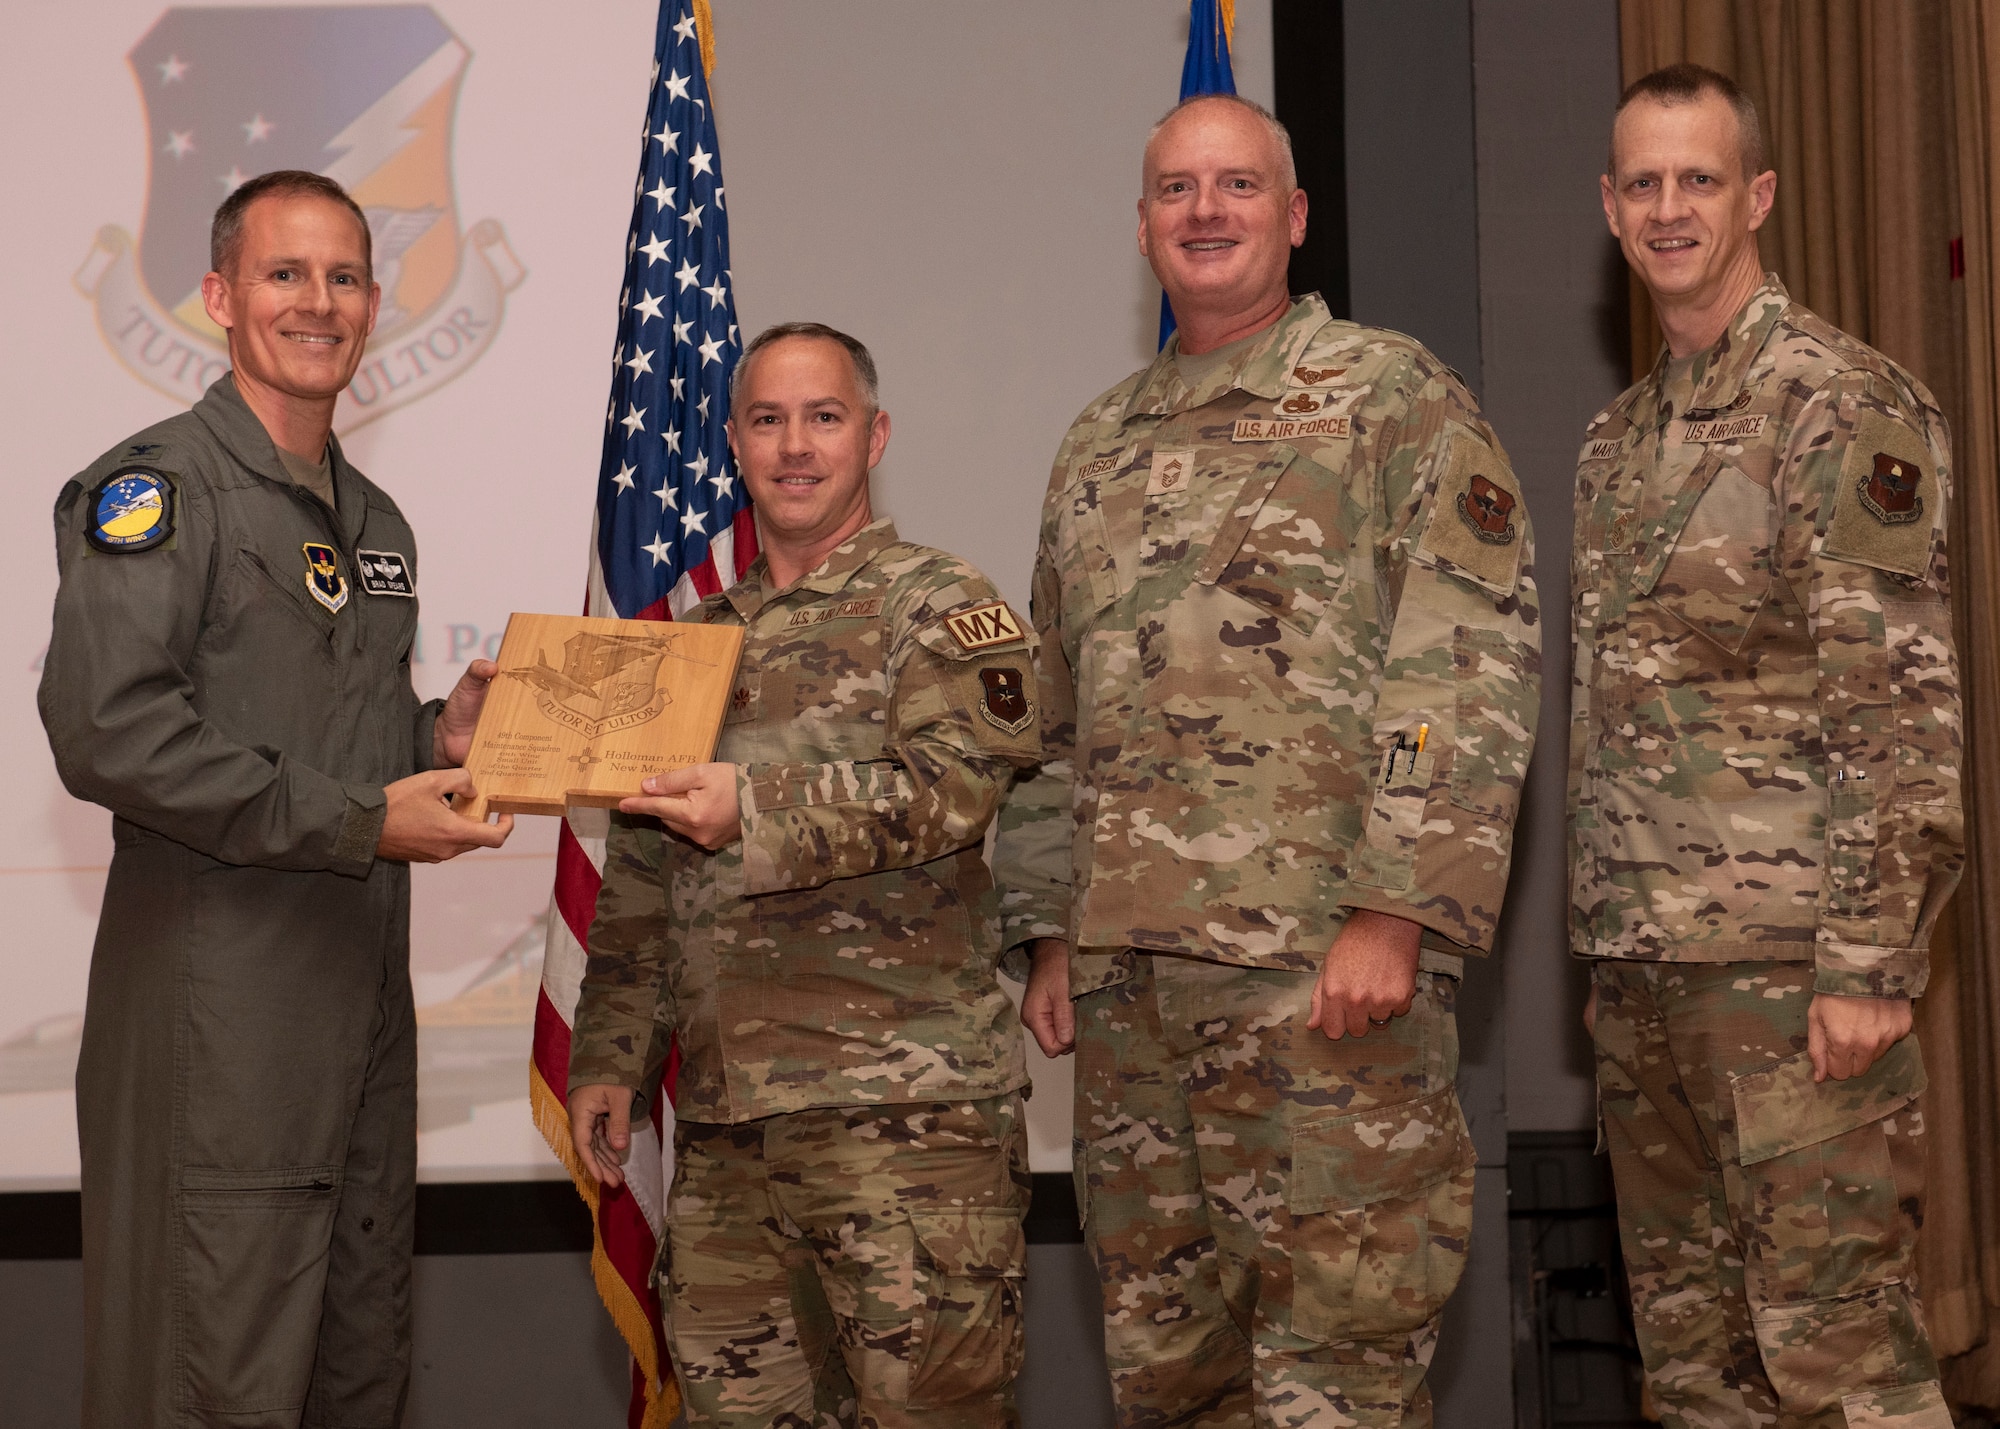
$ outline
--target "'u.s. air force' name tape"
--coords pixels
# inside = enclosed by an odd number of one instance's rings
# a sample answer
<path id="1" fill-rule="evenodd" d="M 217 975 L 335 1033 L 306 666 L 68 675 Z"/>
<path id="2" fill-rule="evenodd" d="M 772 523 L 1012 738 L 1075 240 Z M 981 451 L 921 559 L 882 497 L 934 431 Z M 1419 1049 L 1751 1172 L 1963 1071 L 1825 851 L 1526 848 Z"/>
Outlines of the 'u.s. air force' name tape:
<path id="1" fill-rule="evenodd" d="M 942 619 L 963 650 L 970 652 L 1022 641 L 1024 637 L 1020 623 L 1005 602 L 995 601 L 950 614 Z"/>
<path id="2" fill-rule="evenodd" d="M 1351 417 L 1347 415 L 1332 415 L 1295 420 L 1275 418 L 1239 417 L 1233 426 L 1232 441 L 1239 442 L 1288 440 L 1296 437 L 1317 436 L 1339 439 L 1351 436 Z"/>

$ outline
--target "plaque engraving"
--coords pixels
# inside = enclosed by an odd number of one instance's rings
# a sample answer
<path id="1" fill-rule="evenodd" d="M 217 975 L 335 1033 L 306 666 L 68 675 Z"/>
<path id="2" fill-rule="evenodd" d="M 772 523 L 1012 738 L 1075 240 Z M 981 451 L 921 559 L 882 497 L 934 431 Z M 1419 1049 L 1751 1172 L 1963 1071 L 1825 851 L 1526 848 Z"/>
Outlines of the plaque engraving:
<path id="1" fill-rule="evenodd" d="M 624 798 L 640 794 L 642 778 L 672 767 L 709 762 L 731 697 L 743 640 L 742 627 L 516 613 L 511 616 L 496 661 L 501 669 L 490 686 L 466 764 L 479 794 L 454 806 L 475 819 L 493 813 L 562 814 L 567 805 L 614 807 Z"/>

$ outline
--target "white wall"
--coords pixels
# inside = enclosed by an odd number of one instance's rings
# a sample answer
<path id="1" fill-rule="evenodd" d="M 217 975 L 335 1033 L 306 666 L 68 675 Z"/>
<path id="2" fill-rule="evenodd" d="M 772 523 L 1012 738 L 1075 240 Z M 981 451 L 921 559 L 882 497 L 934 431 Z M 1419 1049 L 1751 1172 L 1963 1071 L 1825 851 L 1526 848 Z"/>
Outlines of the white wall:
<path id="1" fill-rule="evenodd" d="M 718 0 L 716 93 L 742 327 L 811 316 L 847 328 L 875 348 L 896 430 L 878 492 L 907 535 L 966 554 L 1024 604 L 1037 505 L 1054 445 L 1075 410 L 1150 355 L 1158 294 L 1132 244 L 1139 150 L 1147 125 L 1176 98 L 1186 7 L 1163 0 L 928 0 Z M 496 219 L 525 273 L 484 356 L 453 383 L 348 435 L 348 453 L 397 496 L 424 550 L 422 693 L 440 693 L 513 610 L 572 610 L 579 604 L 613 320 L 655 17 L 652 0 L 608 0 L 556 9 L 522 0 L 435 0 L 434 9 L 469 51 L 450 147 L 460 229 Z M 127 54 L 164 13 L 157 0 L 19 0 L 8 9 L 15 68 L 0 93 L 0 181 L 12 216 L 0 286 L 9 335 L 0 390 L 14 521 L 0 531 L 0 739 L 11 754 L 0 773 L 0 879 L 14 912 L 0 960 L 0 1189 L 74 1184 L 76 1157 L 68 1072 L 109 845 L 109 815 L 69 799 L 57 782 L 32 704 L 55 578 L 47 511 L 63 481 L 129 432 L 178 408 L 138 379 L 98 333 L 91 300 L 72 282 L 106 224 L 140 234 L 150 166 L 215 159 L 229 136 L 202 136 L 188 161 L 156 152 Z M 503 995 L 487 1026 L 425 1031 L 423 1169 L 427 1178 L 555 1173 L 525 1116 L 526 1007 L 533 982 L 533 923 L 547 903 L 553 824 L 527 819 L 506 850 L 418 871 L 413 946 L 419 1003 L 439 1007 L 488 976 Z M 1238 4 L 1239 87 L 1270 102 L 1269 5 Z M 1067 1165 L 1067 1090 L 1058 1077 L 1033 1104 L 1038 1168 Z"/>

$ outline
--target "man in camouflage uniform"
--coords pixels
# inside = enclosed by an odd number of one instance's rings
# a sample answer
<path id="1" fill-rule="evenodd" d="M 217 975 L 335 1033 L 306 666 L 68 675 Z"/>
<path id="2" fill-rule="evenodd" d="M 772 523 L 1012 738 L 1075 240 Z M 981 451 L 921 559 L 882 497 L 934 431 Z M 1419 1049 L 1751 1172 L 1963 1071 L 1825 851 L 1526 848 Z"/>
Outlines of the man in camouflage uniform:
<path id="1" fill-rule="evenodd" d="M 1960 870 L 1959 716 L 1943 552 L 1950 465 L 1944 423 L 1927 390 L 1890 361 L 1797 305 L 1759 263 L 1755 235 L 1774 199 L 1754 109 L 1726 77 L 1679 65 L 1636 82 L 1621 103 L 1602 199 L 1611 229 L 1651 294 L 1669 344 L 1656 368 L 1590 424 L 1577 477 L 1572 730 L 1573 950 L 1594 961 L 1593 1016 L 1602 1121 L 1611 1152 L 1637 1329 L 1652 1392 L 1669 1425 L 1947 1429 L 1949 1422 L 1912 1277 L 1923 1187 L 1922 1067 L 1909 1002 L 1924 989 L 1929 931 Z"/>
<path id="2" fill-rule="evenodd" d="M 985 832 L 1008 782 L 1039 759 L 1027 631 L 980 573 L 951 555 L 904 542 L 870 512 L 867 481 L 889 438 L 871 358 L 857 341 L 815 324 L 770 329 L 749 346 L 738 369 L 729 439 L 758 510 L 764 552 L 735 587 L 704 602 L 692 619 L 747 627 L 741 667 L 714 764 L 653 777 L 613 820 L 575 1029 L 569 1102 L 576 1145 L 601 1181 L 619 1181 L 632 1103 L 663 1029 L 680 1036 L 674 1171 L 660 1264 L 667 1337 L 693 1425 L 987 1426 L 1013 1422 L 1028 1179 L 1019 1091 L 1027 1079 L 1016 1011 L 996 980 L 999 903 L 982 855 Z"/>
<path id="3" fill-rule="evenodd" d="M 1456 1098 L 1455 986 L 1463 952 L 1489 949 L 1510 863 L 1511 829 L 1537 712 L 1537 619 L 1527 512 L 1506 459 L 1458 378 L 1410 338 L 1333 319 L 1319 297 L 1288 298 L 1286 262 L 1306 223 L 1282 126 L 1247 101 L 1207 97 L 1178 107 L 1154 133 L 1145 156 L 1140 245 L 1169 294 L 1180 330 L 1154 363 L 1091 403 L 1060 445 L 1045 505 L 1033 588 L 1048 774 L 1006 813 L 1000 851 L 1010 939 L 1039 938 L 1024 1016 L 1048 1052 L 1077 1048 L 1075 1184 L 1102 1283 L 1108 1355 L 1122 1424 L 1428 1425 L 1427 1374 L 1441 1308 L 1461 1273 L 1470 1228 L 1474 1154 Z"/>

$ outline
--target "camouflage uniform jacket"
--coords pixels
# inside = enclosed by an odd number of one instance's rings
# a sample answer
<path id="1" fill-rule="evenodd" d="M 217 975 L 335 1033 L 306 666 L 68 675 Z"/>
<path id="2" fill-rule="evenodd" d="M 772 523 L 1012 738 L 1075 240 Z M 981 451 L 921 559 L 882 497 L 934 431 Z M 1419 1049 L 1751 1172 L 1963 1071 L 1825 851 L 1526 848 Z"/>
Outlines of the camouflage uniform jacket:
<path id="1" fill-rule="evenodd" d="M 1770 276 L 1714 346 L 1696 357 L 1680 391 L 1666 390 L 1667 359 L 1589 425 L 1576 480 L 1571 757 L 1573 951 L 1582 956 L 1678 961 L 1817 960 L 1816 990 L 1842 994 L 1918 994 L 1926 981 L 1928 932 L 1962 867 L 1958 687 L 1946 596 L 1947 430 L 1929 392 L 1894 364 L 1797 305 Z"/>
<path id="2" fill-rule="evenodd" d="M 1010 938 L 1068 936 L 1077 993 L 1123 978 L 1113 952 L 1130 947 L 1255 967 L 1316 971 L 1349 908 L 1371 908 L 1423 924 L 1432 968 L 1457 971 L 1456 949 L 1489 949 L 1508 874 L 1514 817 L 1538 711 L 1538 619 L 1528 515 L 1506 457 L 1457 377 L 1409 337 L 1335 320 L 1313 294 L 1190 391 L 1179 372 L 1172 341 L 1153 364 L 1091 403 L 1061 442 L 1045 502 L 1033 588 L 1047 767 L 1003 819 L 1000 863 Z"/>
<path id="3" fill-rule="evenodd" d="M 748 627 L 741 665 L 715 759 L 736 764 L 743 837 L 713 854 L 663 831 L 654 820 L 613 816 L 573 1040 L 570 1084 L 641 1085 L 656 1024 L 677 1030 L 682 1056 L 675 1111 L 695 1121 L 734 1122 L 821 1106 L 976 1098 L 1013 1092 L 1027 1081 L 1017 1015 L 994 975 L 1000 945 L 997 897 L 983 855 L 984 834 L 1008 781 L 1039 758 L 1028 634 L 982 575 L 956 557 L 901 541 L 888 521 L 877 521 L 784 591 L 772 589 L 764 560 L 687 618 Z"/>

